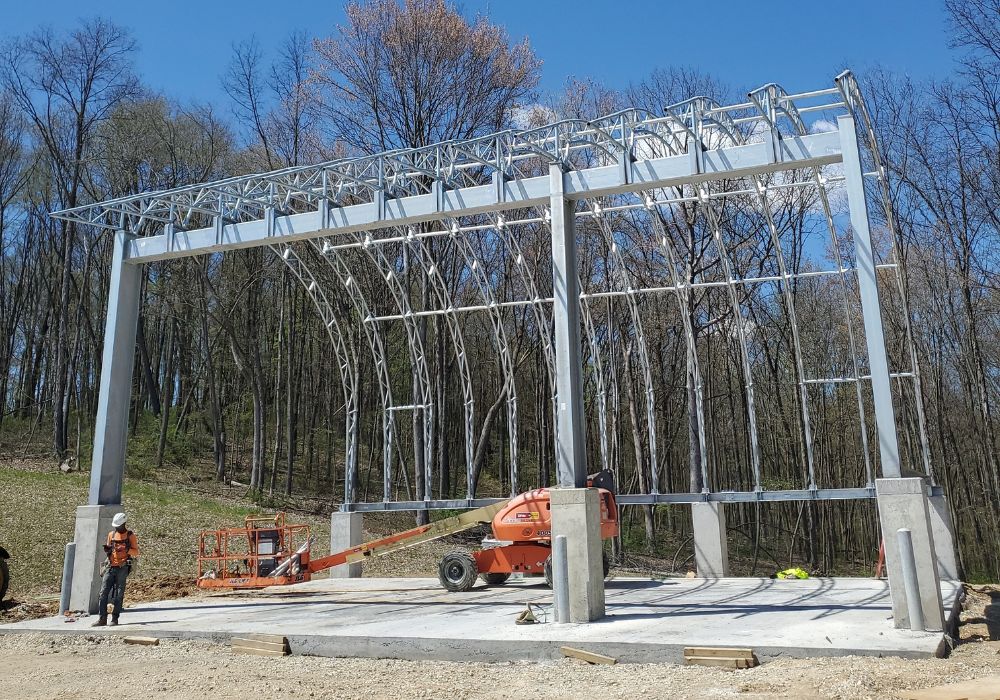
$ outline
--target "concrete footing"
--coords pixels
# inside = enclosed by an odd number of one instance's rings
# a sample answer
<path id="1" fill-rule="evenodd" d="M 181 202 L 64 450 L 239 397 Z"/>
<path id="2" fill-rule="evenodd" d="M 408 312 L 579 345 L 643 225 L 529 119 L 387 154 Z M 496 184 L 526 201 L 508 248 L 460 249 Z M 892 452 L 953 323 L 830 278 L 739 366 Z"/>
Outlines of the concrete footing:
<path id="1" fill-rule="evenodd" d="M 879 515 L 885 548 L 885 556 L 893 613 L 893 623 L 896 628 L 909 628 L 910 623 L 903 580 L 903 568 L 897 542 L 897 531 L 901 528 L 910 528 L 917 574 L 921 605 L 926 628 L 930 630 L 943 630 L 944 624 L 942 601 L 926 485 L 922 478 L 886 478 L 876 480 L 876 487 Z"/>
<path id="2" fill-rule="evenodd" d="M 931 530 L 939 578 L 943 581 L 959 581 L 960 577 L 953 525 L 949 506 L 945 495 L 928 497 Z"/>
<path id="3" fill-rule="evenodd" d="M 725 511 L 722 503 L 714 502 L 692 503 L 692 517 L 695 558 L 697 576 L 703 578 L 724 578 L 729 576 L 729 566 Z"/>
<path id="4" fill-rule="evenodd" d="M 600 528 L 600 492 L 593 488 L 554 488 L 549 491 L 551 508 L 552 538 L 565 535 L 567 539 L 569 594 L 569 621 L 576 623 L 597 620 L 605 616 L 605 597 L 603 563 L 603 547 Z"/>
<path id="5" fill-rule="evenodd" d="M 69 605 L 69 609 L 86 611 L 90 614 L 97 614 L 101 583 L 100 567 L 106 556 L 103 549 L 107 535 L 112 529 L 111 522 L 114 515 L 123 510 L 121 505 L 86 505 L 77 507 L 74 540 L 76 544 Z"/>
<path id="6" fill-rule="evenodd" d="M 333 512 L 331 516 L 330 541 L 330 552 L 335 553 L 363 543 L 363 514 L 359 512 Z M 337 566 L 330 569 L 329 578 L 360 578 L 363 572 L 361 563 L 354 563 Z"/>

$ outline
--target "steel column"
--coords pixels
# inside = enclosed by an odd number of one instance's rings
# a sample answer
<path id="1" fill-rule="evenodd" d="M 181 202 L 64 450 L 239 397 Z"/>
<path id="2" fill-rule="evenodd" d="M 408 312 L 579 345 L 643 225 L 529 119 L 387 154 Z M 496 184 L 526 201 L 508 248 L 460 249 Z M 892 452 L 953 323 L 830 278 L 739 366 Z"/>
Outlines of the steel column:
<path id="1" fill-rule="evenodd" d="M 565 197 L 565 175 L 560 165 L 552 165 L 549 172 L 553 278 L 553 316 L 555 336 L 556 386 L 558 401 L 556 440 L 556 470 L 558 487 L 586 487 L 587 467 L 584 414 L 583 410 L 580 327 L 580 296 L 575 228 L 575 203 Z"/>
<path id="2" fill-rule="evenodd" d="M 838 122 L 845 178 L 856 257 L 856 264 L 868 355 L 882 473 L 883 477 L 900 477 L 900 466 L 896 425 L 877 283 L 875 256 L 871 239 L 863 173 L 854 120 L 852 116 L 839 116 Z"/>
<path id="3" fill-rule="evenodd" d="M 114 240 L 98 402 L 96 418 L 88 505 L 107 505 L 120 504 L 125 459 L 139 303 L 141 265 L 125 264 L 130 237 L 125 231 L 116 231 Z"/>

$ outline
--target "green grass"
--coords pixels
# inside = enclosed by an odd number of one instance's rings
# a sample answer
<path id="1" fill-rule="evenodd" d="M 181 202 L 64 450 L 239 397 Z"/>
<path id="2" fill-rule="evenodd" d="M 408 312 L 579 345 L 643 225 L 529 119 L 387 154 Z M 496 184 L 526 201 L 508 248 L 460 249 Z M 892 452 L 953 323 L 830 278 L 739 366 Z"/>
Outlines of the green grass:
<path id="1" fill-rule="evenodd" d="M 87 502 L 89 474 L 33 471 L 19 468 L 12 466 L 0 466 L 0 492 L 3 496 L 0 508 L 0 543 L 11 555 L 11 596 L 24 598 L 57 593 L 60 583 L 65 544 L 73 539 L 76 507 Z M 173 486 L 163 486 L 127 478 L 123 490 L 123 499 L 130 526 L 138 535 L 142 556 L 136 579 L 171 575 L 195 578 L 198 535 L 204 529 L 240 526 L 247 514 L 261 512 L 254 504 L 199 493 Z M 309 524 L 316 539 L 315 553 L 324 553 L 323 545 L 329 542 L 328 518 L 296 514 L 290 520 Z"/>

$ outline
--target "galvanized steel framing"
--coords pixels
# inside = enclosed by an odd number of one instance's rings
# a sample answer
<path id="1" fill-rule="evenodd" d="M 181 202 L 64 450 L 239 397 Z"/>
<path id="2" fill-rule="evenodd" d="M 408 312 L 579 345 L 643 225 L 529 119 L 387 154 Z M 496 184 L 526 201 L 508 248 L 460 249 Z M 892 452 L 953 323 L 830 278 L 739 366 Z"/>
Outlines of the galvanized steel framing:
<path id="1" fill-rule="evenodd" d="M 608 466 L 617 448 L 608 444 L 608 375 L 590 302 L 609 296 L 624 299 L 643 388 L 648 458 L 652 481 L 648 494 L 623 494 L 621 503 L 721 501 L 823 500 L 874 497 L 862 382 L 871 383 L 882 475 L 899 476 L 900 462 L 891 381 L 912 381 L 919 398 L 919 374 L 908 317 L 904 323 L 911 367 L 889 370 L 879 303 L 878 270 L 895 275 L 896 289 L 908 314 L 885 172 L 870 120 L 853 77 L 844 72 L 831 88 L 791 96 L 773 84 L 751 92 L 746 103 L 724 106 L 702 96 L 666 108 L 663 116 L 630 109 L 592 121 L 566 120 L 537 128 L 266 173 L 115 199 L 57 212 L 52 216 L 117 232 L 92 477 L 91 503 L 118 503 L 128 402 L 116 401 L 132 375 L 125 357 L 132 352 L 138 285 L 134 270 L 148 262 L 268 245 L 303 285 L 323 321 L 337 359 L 345 405 L 345 508 L 359 510 L 472 506 L 486 502 L 473 491 L 476 411 L 474 384 L 460 313 L 486 313 L 492 333 L 504 397 L 510 493 L 521 489 L 517 363 L 508 334 L 510 308 L 530 307 L 552 397 L 557 480 L 560 485 L 582 485 L 588 470 L 583 409 L 582 343 L 588 344 L 593 379 L 601 466 Z M 741 361 L 753 491 L 728 492 L 709 489 L 702 368 L 688 311 L 694 290 L 723 289 L 729 301 Z M 764 283 L 778 288 L 790 334 L 806 474 L 800 489 L 765 491 L 748 323 L 741 297 Z M 662 493 L 654 379 L 638 298 L 659 293 L 674 299 L 680 310 L 705 486 L 703 493 Z M 466 494 L 464 499 L 434 498 L 433 456 L 436 405 L 420 319 L 442 316 L 460 382 Z M 816 482 L 809 386 L 852 382 L 856 389 L 867 483 L 829 488 Z M 818 276 L 836 278 L 842 291 L 852 373 L 843 377 L 807 377 L 797 319 L 795 281 Z M 773 211 L 772 192 L 805 187 L 816 193 L 835 253 L 835 269 L 802 271 L 790 268 Z M 359 354 L 343 324 L 360 325 L 375 369 L 382 429 L 383 485 L 381 503 L 358 502 Z M 775 273 L 742 279 L 734 269 L 717 210 L 732 196 L 752 200 L 777 268 Z M 670 207 L 693 203 L 707 224 L 724 279 L 694 279 L 666 228 L 664 214 Z M 648 217 L 671 284 L 643 287 L 630 273 L 610 216 L 629 211 Z M 422 465 L 425 488 L 406 502 L 392 497 L 394 443 L 399 433 L 397 412 L 414 412 L 414 462 Z M 544 298 L 515 232 L 526 226 L 544 227 L 552 242 L 552 296 Z M 512 264 L 525 298 L 500 298 L 473 239 L 485 235 Z M 576 243 L 584 231 L 599 235 L 612 261 L 602 289 L 585 290 Z M 390 372 L 385 326 L 403 324 L 411 370 L 409 403 L 401 403 Z M 480 302 L 457 299 L 426 245 L 434 237 L 451 246 Z M 892 247 L 890 261 L 878 264 L 871 239 L 865 177 L 875 178 Z M 838 226 L 826 188 L 840 183 L 846 189 L 857 265 L 850 270 L 839 255 Z M 382 279 L 395 307 L 387 314 L 367 299 L 346 252 L 355 250 Z M 857 279 L 869 371 L 863 376 L 847 289 Z M 411 292 L 399 273 L 399 263 L 426 285 L 433 308 L 413 308 Z M 923 468 L 930 473 L 923 407 L 916 401 Z M 304 241 L 331 277 L 320 276 L 292 245 Z M 334 292 L 348 299 L 353 319 L 329 301 Z M 811 129 L 804 114 L 821 113 L 828 129 Z M 742 189 L 717 188 L 717 184 L 745 182 Z M 833 164 L 844 168 L 842 177 L 825 171 Z M 612 386 L 619 380 L 611 357 Z"/>

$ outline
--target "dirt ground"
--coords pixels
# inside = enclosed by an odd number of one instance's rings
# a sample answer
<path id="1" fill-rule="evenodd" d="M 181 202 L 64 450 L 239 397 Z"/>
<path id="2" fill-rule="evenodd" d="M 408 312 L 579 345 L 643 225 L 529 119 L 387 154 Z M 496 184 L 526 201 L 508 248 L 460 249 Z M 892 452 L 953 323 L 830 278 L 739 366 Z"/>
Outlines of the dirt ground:
<path id="1" fill-rule="evenodd" d="M 494 664 L 322 658 L 300 656 L 269 658 L 235 655 L 224 645 L 164 639 L 158 647 L 131 646 L 118 639 L 86 635 L 0 635 L 0 700 L 113 697 L 122 700 L 160 697 L 180 700 L 276 697 L 297 698 L 433 698 L 476 699 L 531 697 L 546 698 L 776 698 L 897 698 L 904 691 L 1000 674 L 1000 646 L 989 638 L 987 607 L 996 599 L 997 589 L 986 587 L 969 590 L 959 644 L 948 659 L 905 660 L 896 658 L 845 657 L 818 659 L 781 659 L 743 672 L 664 664 L 591 666 L 575 661 Z"/>
<path id="2" fill-rule="evenodd" d="M 163 641 L 159 647 L 128 646 L 121 641 L 94 636 L 1 635 L 0 640 L 0 698 L 19 699 L 112 697 L 118 699 L 162 697 L 180 700 L 276 697 L 297 698 L 467 698 L 472 699 L 532 697 L 547 698 L 762 698 L 785 697 L 832 698 L 896 698 L 898 691 L 993 675 L 999 670 L 997 648 L 983 642 L 961 646 L 951 658 L 913 661 L 856 657 L 808 660 L 780 660 L 741 672 L 667 664 L 592 666 L 573 661 L 495 664 L 322 658 L 298 656 L 266 658 L 237 655 L 224 646 L 188 641 Z"/>

